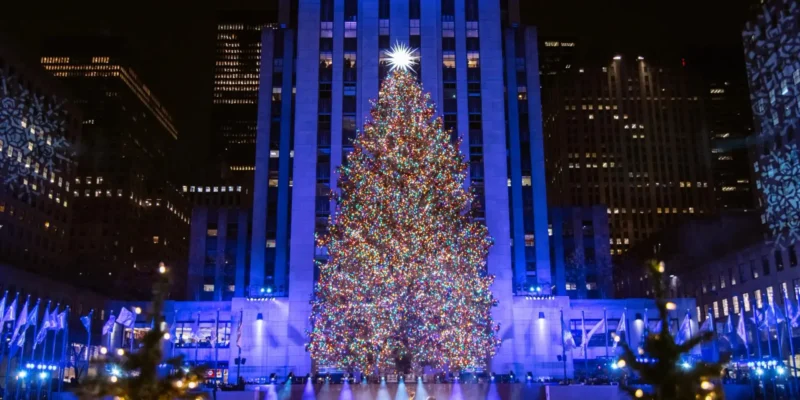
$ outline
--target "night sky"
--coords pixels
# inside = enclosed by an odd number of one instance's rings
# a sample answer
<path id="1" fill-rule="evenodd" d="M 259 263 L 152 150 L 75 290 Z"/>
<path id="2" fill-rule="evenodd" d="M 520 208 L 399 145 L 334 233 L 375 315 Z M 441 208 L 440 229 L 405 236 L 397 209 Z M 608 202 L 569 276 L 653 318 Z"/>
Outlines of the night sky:
<path id="1" fill-rule="evenodd" d="M 22 47 L 29 50 L 29 57 L 38 57 L 43 38 L 61 35 L 108 35 L 125 37 L 137 55 L 140 75 L 173 114 L 180 132 L 181 146 L 196 167 L 203 164 L 204 151 L 209 135 L 209 111 L 211 103 L 213 72 L 214 33 L 216 11 L 224 9 L 261 9 L 274 7 L 269 0 L 199 2 L 142 0 L 133 2 L 97 1 L 17 1 L 4 6 L 4 12 L 0 13 L 0 33 L 19 42 Z M 523 21 L 538 25 L 540 36 L 574 37 L 583 48 L 594 54 L 609 54 L 617 52 L 636 52 L 646 56 L 653 54 L 687 58 L 689 63 L 708 72 L 744 77 L 744 71 L 740 33 L 745 21 L 749 19 L 758 0 L 518 0 L 523 6 Z"/>

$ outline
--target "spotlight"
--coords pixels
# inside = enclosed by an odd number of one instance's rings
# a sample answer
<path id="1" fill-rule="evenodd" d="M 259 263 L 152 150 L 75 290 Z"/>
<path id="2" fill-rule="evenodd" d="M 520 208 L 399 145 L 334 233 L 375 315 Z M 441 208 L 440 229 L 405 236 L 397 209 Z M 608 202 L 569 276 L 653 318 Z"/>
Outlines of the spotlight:
<path id="1" fill-rule="evenodd" d="M 756 369 L 756 374 L 760 376 L 762 376 L 764 374 L 764 370 L 760 367 Z"/>
<path id="2" fill-rule="evenodd" d="M 263 321 L 263 315 L 262 313 L 258 313 L 257 316 L 257 321 Z"/>
<path id="3" fill-rule="evenodd" d="M 381 376 L 380 380 L 382 381 L 380 382 L 385 382 L 386 379 L 385 376 Z"/>
<path id="4" fill-rule="evenodd" d="M 39 374 L 39 378 L 42 380 L 46 379 L 48 377 L 48 373 L 46 372 L 40 372 Z"/>
<path id="5" fill-rule="evenodd" d="M 106 347 L 101 347 L 100 349 L 100 353 L 103 355 L 107 354 L 108 350 Z"/>
<path id="6" fill-rule="evenodd" d="M 294 376 L 293 372 L 290 372 L 287 377 L 287 381 L 292 381 L 294 377 Z"/>
<path id="7" fill-rule="evenodd" d="M 620 60 L 622 59 L 621 55 L 616 55 L 612 58 L 615 60 Z"/>
<path id="8" fill-rule="evenodd" d="M 263 288 L 260 288 L 260 292 L 263 293 L 265 292 L 265 288 L 261 287 Z"/>
<path id="9" fill-rule="evenodd" d="M 533 377 L 532 378 L 532 374 L 531 372 L 527 372 L 526 377 L 526 379 L 528 382 L 532 381 Z"/>
<path id="10" fill-rule="evenodd" d="M 167 272 L 167 269 L 164 263 L 163 262 L 159 264 L 159 266 L 158 270 L 160 274 L 163 274 Z"/>
<path id="11" fill-rule="evenodd" d="M 403 375 L 400 375 L 399 378 L 399 382 L 402 383 L 404 382 L 404 378 Z"/>
<path id="12" fill-rule="evenodd" d="M 137 315 L 142 313 L 142 309 L 139 307 L 135 307 L 134 310 L 135 314 L 137 314 Z"/>
<path id="13" fill-rule="evenodd" d="M 490 381 L 493 382 L 494 382 L 496 377 L 495 373 L 492 373 L 490 377 Z"/>
<path id="14" fill-rule="evenodd" d="M 785 372 L 785 371 L 784 367 L 780 366 L 779 365 L 776 369 L 777 374 L 779 375 L 783 375 Z"/>
<path id="15" fill-rule="evenodd" d="M 23 370 L 22 370 L 18 372 L 17 377 L 20 378 L 25 379 L 23 378 L 27 377 L 27 371 Z"/>
<path id="16" fill-rule="evenodd" d="M 682 368 L 686 370 L 691 369 L 691 365 L 687 362 L 684 361 L 681 365 Z"/>
<path id="17" fill-rule="evenodd" d="M 269 377 L 270 381 L 270 383 L 276 383 L 277 379 L 277 377 L 275 373 L 271 373 Z"/>
<path id="18" fill-rule="evenodd" d="M 635 320 L 638 321 L 642 321 L 643 318 L 641 313 L 636 313 L 635 316 Z"/>
<path id="19" fill-rule="evenodd" d="M 124 349 L 120 348 L 116 350 L 116 352 L 118 356 L 123 356 L 125 353 Z"/>
<path id="20" fill-rule="evenodd" d="M 417 379 L 416 377 L 417 382 L 421 382 L 422 381 L 422 377 L 421 376 L 417 376 Z"/>
<path id="21" fill-rule="evenodd" d="M 270 294 L 270 292 L 271 294 L 273 290 L 272 287 L 268 286 L 266 289 L 266 293 Z"/>
<path id="22" fill-rule="evenodd" d="M 545 315 L 543 311 L 542 313 L 541 310 L 538 315 L 538 317 L 540 320 L 544 320 L 545 319 Z"/>

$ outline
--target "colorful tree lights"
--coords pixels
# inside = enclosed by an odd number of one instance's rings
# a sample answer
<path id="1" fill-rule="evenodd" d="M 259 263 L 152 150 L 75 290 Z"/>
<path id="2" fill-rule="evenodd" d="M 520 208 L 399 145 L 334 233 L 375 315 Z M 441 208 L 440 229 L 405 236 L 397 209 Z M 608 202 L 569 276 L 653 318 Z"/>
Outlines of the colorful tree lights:
<path id="1" fill-rule="evenodd" d="M 495 302 L 490 291 L 493 278 L 485 274 L 485 260 L 492 242 L 484 225 L 473 221 L 468 212 L 473 195 L 463 187 L 468 166 L 439 119 L 434 117 L 435 108 L 412 74 L 404 70 L 395 70 L 384 82 L 371 112 L 372 121 L 365 124 L 363 132 L 353 141 L 354 148 L 341 168 L 336 215 L 330 219 L 329 233 L 317 243 L 328 248 L 329 260 L 320 266 L 320 276 L 312 309 L 309 350 L 313 359 L 323 365 L 375 373 L 385 370 L 419 369 L 424 366 L 454 370 L 483 366 L 500 344 L 496 336 L 497 327 L 491 319 L 491 308 Z"/>

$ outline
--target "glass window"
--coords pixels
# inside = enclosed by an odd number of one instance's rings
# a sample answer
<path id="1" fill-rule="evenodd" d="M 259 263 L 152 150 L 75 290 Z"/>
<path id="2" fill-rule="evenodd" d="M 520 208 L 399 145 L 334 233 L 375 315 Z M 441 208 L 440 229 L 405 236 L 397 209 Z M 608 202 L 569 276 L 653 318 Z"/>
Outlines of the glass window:
<path id="1" fill-rule="evenodd" d="M 756 266 L 755 260 L 751 260 L 750 262 L 752 278 L 756 280 L 759 276 L 759 274 L 758 270 Z"/>
<path id="2" fill-rule="evenodd" d="M 446 68 L 455 68 L 455 53 L 453 52 L 443 52 L 443 66 Z"/>
<path id="3" fill-rule="evenodd" d="M 776 271 L 780 272 L 784 269 L 783 256 L 782 251 L 780 250 L 775 250 L 774 254 L 776 269 Z"/>
<path id="4" fill-rule="evenodd" d="M 729 312 L 729 308 L 728 299 L 722 299 L 722 306 L 723 316 L 728 316 Z"/>
<path id="5" fill-rule="evenodd" d="M 733 296 L 732 298 L 732 302 L 734 314 L 739 314 L 740 312 L 740 306 L 738 301 L 738 296 Z"/>
<path id="6" fill-rule="evenodd" d="M 750 307 L 751 306 L 750 302 L 749 293 L 744 293 L 742 294 L 743 298 L 743 303 L 745 311 L 748 312 L 751 310 Z"/>
<path id="7" fill-rule="evenodd" d="M 738 268 L 739 270 L 739 280 L 742 284 L 743 283 L 747 281 L 746 267 L 745 264 L 739 264 Z"/>
<path id="8" fill-rule="evenodd" d="M 418 19 L 413 19 L 409 20 L 409 35 L 413 36 L 414 35 L 420 35 L 420 20 Z"/>
<path id="9" fill-rule="evenodd" d="M 792 268 L 796 267 L 798 264 L 798 259 L 794 245 L 790 245 L 787 250 L 789 258 L 790 266 Z"/>
<path id="10" fill-rule="evenodd" d="M 720 317 L 718 301 L 714 301 L 713 304 L 713 311 L 715 319 Z"/>
<path id="11" fill-rule="evenodd" d="M 345 38 L 353 38 L 357 37 L 357 22 L 355 21 L 346 21 L 345 24 Z"/>
<path id="12" fill-rule="evenodd" d="M 320 33 L 320 37 L 325 38 L 332 38 L 333 36 L 333 22 L 323 21 L 320 28 L 321 29 Z"/>
<path id="13" fill-rule="evenodd" d="M 190 321 L 176 322 L 174 343 L 176 347 L 189 348 L 197 347 L 204 348 L 210 348 L 214 347 L 212 340 L 213 333 L 215 325 L 217 326 L 216 343 L 216 348 L 227 348 L 230 344 L 231 322 L 227 321 L 219 321 L 217 324 L 213 319 L 209 321 L 200 321 L 199 324 L 195 321 Z M 192 332 L 196 327 L 198 331 L 196 335 Z"/>
<path id="14" fill-rule="evenodd" d="M 454 31 L 454 21 L 443 21 L 442 24 L 442 36 L 445 37 L 453 37 L 455 36 Z"/>
<path id="15" fill-rule="evenodd" d="M 733 268 L 729 268 L 729 274 L 731 285 L 731 286 L 735 286 L 737 283 L 737 278 L 734 272 Z"/>
<path id="16" fill-rule="evenodd" d="M 763 307 L 763 303 L 762 294 L 760 289 L 757 289 L 754 293 L 754 294 L 756 305 L 757 308 L 760 309 Z"/>
<path id="17" fill-rule="evenodd" d="M 761 260 L 762 264 L 763 274 L 764 276 L 768 276 L 770 273 L 770 265 L 768 257 L 765 255 L 763 255 Z"/>
<path id="18" fill-rule="evenodd" d="M 726 287 L 726 278 L 725 274 L 720 274 L 720 278 L 719 276 L 720 282 L 720 288 L 723 289 Z"/>
<path id="19" fill-rule="evenodd" d="M 468 68 L 478 68 L 480 65 L 480 56 L 479 52 L 475 51 L 471 51 L 467 53 Z"/>
<path id="20" fill-rule="evenodd" d="M 769 305 L 771 306 L 774 305 L 774 297 L 773 286 L 768 286 L 766 289 L 767 300 Z"/>
<path id="21" fill-rule="evenodd" d="M 478 22 L 476 21 L 467 21 L 466 24 L 466 36 L 469 37 L 473 37 L 477 38 L 479 35 L 478 26 Z"/>
<path id="22" fill-rule="evenodd" d="M 214 285 L 212 284 L 204 284 L 203 287 L 203 291 L 206 292 L 213 292 L 214 290 Z"/>
<path id="23" fill-rule="evenodd" d="M 387 19 L 380 19 L 379 22 L 379 35 L 389 35 L 390 33 L 390 21 Z"/>

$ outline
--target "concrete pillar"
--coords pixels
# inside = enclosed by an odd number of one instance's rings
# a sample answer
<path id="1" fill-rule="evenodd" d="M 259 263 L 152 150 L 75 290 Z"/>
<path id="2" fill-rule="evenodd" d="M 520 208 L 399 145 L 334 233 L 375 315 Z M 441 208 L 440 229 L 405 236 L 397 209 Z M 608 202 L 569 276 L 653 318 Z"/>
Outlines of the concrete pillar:
<path id="1" fill-rule="evenodd" d="M 262 286 L 265 282 L 266 217 L 267 218 L 269 167 L 270 147 L 272 80 L 274 30 L 265 28 L 262 32 L 262 41 L 261 62 L 259 82 L 256 153 L 254 190 L 253 197 L 253 216 L 250 272 L 250 285 Z"/>
<path id="2" fill-rule="evenodd" d="M 457 129 L 456 133 L 463 139 L 459 149 L 469 162 L 470 158 L 469 135 L 468 85 L 467 80 L 467 63 L 465 5 L 464 0 L 455 0 L 455 9 L 456 70 L 457 118 Z M 471 179 L 469 172 L 464 182 L 465 187 L 469 187 Z M 441 69 L 442 62 L 440 59 L 439 65 Z"/>
<path id="3" fill-rule="evenodd" d="M 509 216 L 507 178 L 507 163 L 505 134 L 506 126 L 505 118 L 502 44 L 500 21 L 500 10 L 495 0 L 479 0 L 480 17 L 479 21 L 481 60 L 481 87 L 485 186 L 486 224 L 490 234 L 495 240 L 488 257 L 488 272 L 496 277 L 491 291 L 500 304 L 493 309 L 493 318 L 502 325 L 499 334 L 504 340 L 490 367 L 495 371 L 506 371 L 512 369 L 515 359 L 513 347 L 515 339 L 513 325 L 513 276 L 511 268 Z"/>
<path id="4" fill-rule="evenodd" d="M 524 226 L 524 209 L 522 197 L 521 153 L 520 149 L 519 114 L 517 92 L 517 81 L 515 45 L 515 30 L 510 28 L 505 30 L 505 66 L 507 90 L 509 144 L 511 181 L 511 200 L 512 236 L 514 287 L 524 283 L 527 275 L 525 253 Z"/>
<path id="5" fill-rule="evenodd" d="M 442 109 L 442 102 L 441 102 L 443 87 L 441 84 L 442 68 L 441 37 L 441 1 L 426 1 L 420 0 L 420 7 L 421 21 L 420 19 L 421 60 L 422 82 L 424 90 L 429 91 L 431 100 L 435 103 L 440 114 Z"/>
<path id="6" fill-rule="evenodd" d="M 314 282 L 314 258 L 315 242 L 314 237 L 316 189 L 317 133 L 319 81 L 319 46 L 320 0 L 304 0 L 299 2 L 298 13 L 298 42 L 303 46 L 298 46 L 296 79 L 297 97 L 295 101 L 297 111 L 295 115 L 294 158 L 292 200 L 290 253 L 289 266 L 288 311 L 285 334 L 293 333 L 302 335 L 309 328 L 308 319 L 310 312 L 309 300 L 313 292 Z M 310 358 L 304 347 L 304 342 L 289 342 L 284 349 L 287 363 L 291 357 L 293 364 L 298 366 L 300 371 L 309 371 L 311 366 Z"/>
<path id="7" fill-rule="evenodd" d="M 390 45 L 399 42 L 408 45 L 409 39 L 409 0 L 391 0 L 390 5 Z"/>
<path id="8" fill-rule="evenodd" d="M 545 171 L 545 164 L 539 71 L 538 66 L 538 39 L 536 27 L 525 27 L 525 41 L 530 139 L 531 169 L 531 189 L 533 194 L 534 228 L 537 278 L 545 293 L 549 293 L 552 282 L 549 249 L 549 244 Z"/>
<path id="9" fill-rule="evenodd" d="M 281 287 L 288 288 L 288 284 L 286 280 L 289 239 L 289 197 L 291 191 L 289 174 L 291 157 L 290 158 L 292 128 L 291 119 L 293 91 L 294 47 L 294 30 L 288 28 L 284 33 L 284 44 L 282 86 L 282 93 L 279 156 L 277 217 L 276 232 L 276 245 L 274 282 L 277 288 Z"/>
<path id="10" fill-rule="evenodd" d="M 369 101 L 378 97 L 379 47 L 378 41 L 379 25 L 379 10 L 377 1 L 360 1 L 358 5 L 358 25 L 357 30 L 358 42 L 357 62 L 358 70 L 357 103 L 356 123 L 359 130 L 366 119 L 371 119 L 370 114 L 371 106 Z"/>
<path id="11" fill-rule="evenodd" d="M 189 299 L 200 300 L 200 296 L 205 260 L 207 223 L 208 210 L 206 207 L 193 207 L 190 227 L 189 260 L 187 286 L 187 296 Z"/>

